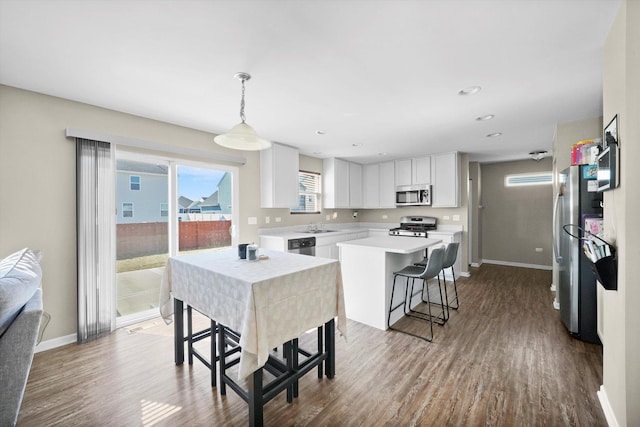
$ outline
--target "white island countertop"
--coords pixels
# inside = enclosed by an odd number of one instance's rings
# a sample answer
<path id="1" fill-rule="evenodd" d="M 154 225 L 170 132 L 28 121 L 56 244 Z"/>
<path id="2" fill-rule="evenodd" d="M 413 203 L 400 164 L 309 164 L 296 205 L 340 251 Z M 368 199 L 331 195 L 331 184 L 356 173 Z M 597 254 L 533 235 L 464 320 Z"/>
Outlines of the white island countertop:
<path id="1" fill-rule="evenodd" d="M 336 243 L 340 247 L 357 247 L 373 249 L 378 249 L 382 252 L 405 254 L 411 254 L 442 242 L 443 241 L 439 239 L 396 236 L 381 236 L 379 237 L 371 237 L 363 239 L 352 240 Z"/>

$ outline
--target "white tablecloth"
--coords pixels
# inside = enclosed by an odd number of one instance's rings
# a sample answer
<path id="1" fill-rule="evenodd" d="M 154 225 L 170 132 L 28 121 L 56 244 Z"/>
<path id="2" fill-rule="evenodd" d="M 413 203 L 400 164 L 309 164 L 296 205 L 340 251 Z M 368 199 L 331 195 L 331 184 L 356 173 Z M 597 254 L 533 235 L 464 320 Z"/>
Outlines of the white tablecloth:
<path id="1" fill-rule="evenodd" d="M 263 366 L 268 360 L 269 350 L 301 335 L 306 331 L 321 325 L 337 316 L 337 329 L 346 339 L 346 321 L 340 264 L 334 260 L 260 249 L 260 253 L 269 256 L 266 260 L 253 261 L 239 260 L 236 248 L 203 252 L 169 258 L 163 275 L 160 296 L 160 312 L 166 322 L 170 324 L 173 311 L 172 296 L 191 306 L 212 319 L 240 333 L 242 350 L 239 368 L 239 378 L 243 378 Z"/>

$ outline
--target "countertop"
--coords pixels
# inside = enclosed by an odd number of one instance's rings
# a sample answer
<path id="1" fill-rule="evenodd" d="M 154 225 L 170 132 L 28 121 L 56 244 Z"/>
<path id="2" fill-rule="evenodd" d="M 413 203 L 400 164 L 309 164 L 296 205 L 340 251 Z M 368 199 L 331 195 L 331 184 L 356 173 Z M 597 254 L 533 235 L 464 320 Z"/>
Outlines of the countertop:
<path id="1" fill-rule="evenodd" d="M 260 233 L 260 237 L 271 237 L 287 239 L 296 239 L 308 237 L 316 237 L 316 238 L 337 236 L 362 232 L 366 232 L 370 230 L 377 230 L 388 231 L 389 228 L 384 229 L 367 227 L 337 228 L 333 228 L 330 226 L 325 225 L 325 229 L 333 231 L 318 233 L 311 233 L 300 230 L 282 229 L 284 230 L 273 229 L 273 231 L 269 230 L 265 230 Z"/>
<path id="2" fill-rule="evenodd" d="M 389 229 L 399 226 L 395 223 L 343 223 L 329 224 L 325 223 L 323 228 L 334 231 L 321 233 L 306 233 L 304 227 L 297 226 L 293 227 L 282 227 L 268 228 L 259 230 L 259 237 L 290 239 L 297 239 L 307 237 L 314 237 L 318 238 L 336 236 L 361 232 L 371 231 L 369 230 L 388 232 Z M 449 234 L 451 235 L 462 232 L 462 226 L 443 225 L 438 227 L 433 233 L 444 234 Z"/>
<path id="3" fill-rule="evenodd" d="M 377 249 L 381 251 L 402 254 L 408 254 L 423 250 L 430 246 L 437 245 L 443 241 L 439 239 L 393 236 L 382 236 L 380 237 L 371 237 L 363 239 L 351 240 L 343 242 L 338 242 L 336 246 L 343 247 L 355 247 Z"/>

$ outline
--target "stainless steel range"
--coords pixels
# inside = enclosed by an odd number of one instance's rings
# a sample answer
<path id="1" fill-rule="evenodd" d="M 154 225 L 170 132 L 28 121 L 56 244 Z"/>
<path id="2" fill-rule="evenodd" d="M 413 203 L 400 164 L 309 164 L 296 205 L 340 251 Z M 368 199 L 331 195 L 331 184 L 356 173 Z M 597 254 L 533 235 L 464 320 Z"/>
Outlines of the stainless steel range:
<path id="1" fill-rule="evenodd" d="M 400 219 L 400 227 L 391 229 L 389 231 L 389 235 L 396 236 L 424 237 L 424 238 L 428 237 L 428 231 L 436 230 L 437 226 L 437 218 L 425 216 L 405 216 Z"/>

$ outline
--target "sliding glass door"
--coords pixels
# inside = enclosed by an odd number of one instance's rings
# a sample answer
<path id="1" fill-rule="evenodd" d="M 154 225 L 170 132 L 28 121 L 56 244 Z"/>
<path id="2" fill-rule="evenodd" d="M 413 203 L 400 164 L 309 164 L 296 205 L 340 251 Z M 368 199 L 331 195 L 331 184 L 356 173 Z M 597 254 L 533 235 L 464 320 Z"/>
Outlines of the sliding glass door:
<path id="1" fill-rule="evenodd" d="M 233 184 L 238 169 L 202 163 L 190 163 L 181 159 L 145 156 L 124 151 L 116 151 L 116 287 L 117 327 L 157 316 L 160 286 L 165 264 L 169 256 L 197 251 L 214 250 L 234 245 L 233 226 L 237 211 L 234 207 L 234 202 L 237 198 L 237 190 Z"/>

